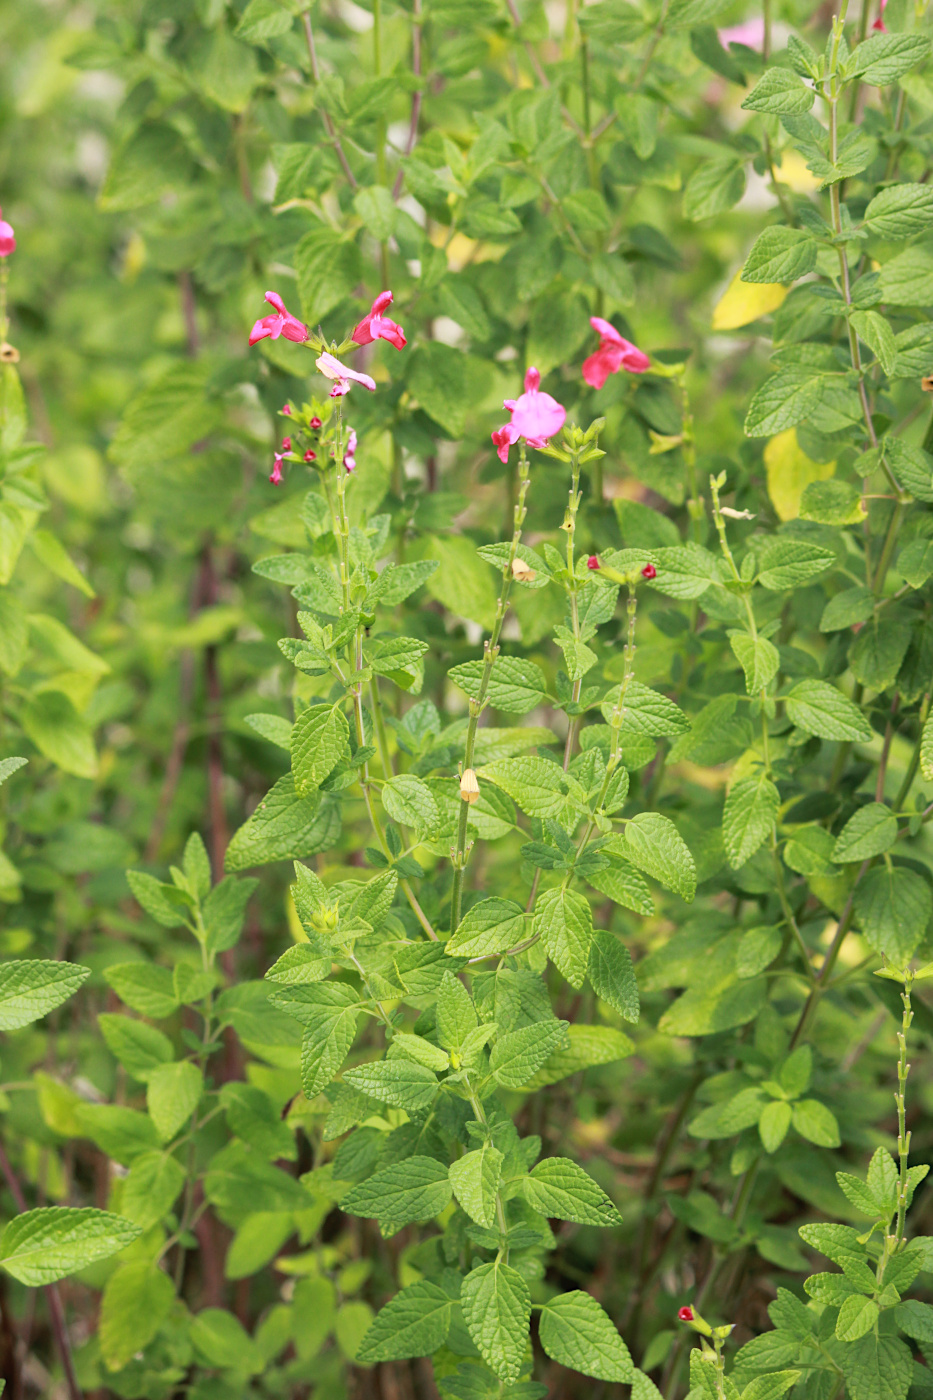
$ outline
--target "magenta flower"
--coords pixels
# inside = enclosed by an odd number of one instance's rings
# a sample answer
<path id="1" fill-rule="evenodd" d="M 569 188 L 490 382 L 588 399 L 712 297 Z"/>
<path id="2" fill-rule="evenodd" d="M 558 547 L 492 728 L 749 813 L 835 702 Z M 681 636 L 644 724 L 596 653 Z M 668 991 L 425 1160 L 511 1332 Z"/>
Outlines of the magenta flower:
<path id="1" fill-rule="evenodd" d="M 636 374 L 644 373 L 650 366 L 650 358 L 630 342 L 623 338 L 610 323 L 599 317 L 591 317 L 591 327 L 601 335 L 600 345 L 596 352 L 585 360 L 582 367 L 582 374 L 585 381 L 595 389 L 601 389 L 609 375 L 623 369 Z"/>
<path id="2" fill-rule="evenodd" d="M 401 327 L 391 320 L 383 316 L 383 311 L 393 302 L 393 292 L 384 290 L 373 302 L 370 312 L 357 325 L 352 333 L 351 338 L 356 344 L 362 346 L 380 338 L 386 340 L 399 350 L 405 347 L 407 341 Z"/>
<path id="3" fill-rule="evenodd" d="M 285 415 L 291 415 L 292 411 L 291 407 L 289 403 L 285 403 L 282 408 L 281 412 Z"/>
<path id="4" fill-rule="evenodd" d="M 316 459 L 316 453 L 311 450 L 307 450 L 304 455 L 304 462 L 309 463 Z"/>
<path id="5" fill-rule="evenodd" d="M 370 391 L 375 391 L 375 382 L 370 376 L 359 373 L 345 366 L 330 352 L 323 352 L 315 362 L 320 373 L 334 382 L 330 397 L 341 397 L 349 393 L 351 386 L 350 381 L 357 382 Z"/>
<path id="6" fill-rule="evenodd" d="M 526 373 L 524 384 L 524 393 L 515 401 L 505 401 L 504 406 L 512 412 L 512 427 L 533 446 L 537 446 L 559 432 L 566 420 L 566 411 L 553 397 L 539 389 L 540 372 L 532 366 Z"/>
<path id="7" fill-rule="evenodd" d="M 587 563 L 588 570 L 595 571 L 599 570 L 601 566 L 597 555 L 588 556 Z"/>
<path id="8" fill-rule="evenodd" d="M 320 429 L 322 425 L 322 420 L 316 415 L 310 419 L 310 426 L 312 430 L 316 430 Z"/>
<path id="9" fill-rule="evenodd" d="M 292 447 L 291 438 L 287 436 L 282 439 L 282 449 L 283 453 L 289 453 Z"/>
<path id="10" fill-rule="evenodd" d="M 13 227 L 7 222 L 0 217 L 0 257 L 7 257 L 15 250 L 16 242 Z M 0 215 L 2 215 L 2 210 L 0 210 Z"/>
<path id="11" fill-rule="evenodd" d="M 264 299 L 276 309 L 276 314 L 263 317 L 255 322 L 249 337 L 250 346 L 264 338 L 278 339 L 282 334 L 290 341 L 301 343 L 308 340 L 310 332 L 307 327 L 288 311 L 281 297 L 275 292 L 267 291 Z"/>
<path id="12" fill-rule="evenodd" d="M 757 16 L 730 27 L 718 30 L 718 37 L 721 44 L 726 49 L 730 43 L 740 44 L 752 50 L 760 52 L 763 48 L 765 29 L 763 16 Z"/>
<path id="13" fill-rule="evenodd" d="M 274 453 L 274 467 L 269 479 L 271 484 L 278 485 L 282 483 L 283 479 L 283 475 L 281 465 L 284 453 Z"/>
<path id="14" fill-rule="evenodd" d="M 355 454 L 357 446 L 357 434 L 352 428 L 349 433 L 343 460 L 343 464 L 348 474 L 353 472 L 356 466 Z"/>
<path id="15" fill-rule="evenodd" d="M 880 0 L 878 16 L 872 24 L 871 29 L 882 33 L 888 33 L 883 17 L 887 2 L 887 0 Z"/>
<path id="16" fill-rule="evenodd" d="M 501 462 L 507 463 L 510 446 L 518 439 L 519 433 L 511 422 L 491 432 L 491 438 L 497 449 L 497 453 Z"/>

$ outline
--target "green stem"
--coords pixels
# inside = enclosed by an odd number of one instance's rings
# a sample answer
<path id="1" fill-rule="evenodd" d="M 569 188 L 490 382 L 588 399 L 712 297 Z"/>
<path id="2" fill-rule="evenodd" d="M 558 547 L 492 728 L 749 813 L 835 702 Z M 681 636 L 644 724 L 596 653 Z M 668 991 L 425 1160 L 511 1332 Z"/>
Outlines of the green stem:
<path id="1" fill-rule="evenodd" d="M 566 554 L 571 621 L 574 638 L 580 641 L 580 629 L 575 570 L 575 532 L 577 515 L 581 498 L 579 487 L 580 473 L 579 454 L 574 451 L 571 464 L 572 477 L 567 511 L 564 526 L 567 536 Z M 576 735 L 579 725 L 579 716 L 570 716 L 564 752 L 563 768 L 566 773 L 573 754 Z M 579 700 L 582 688 L 582 678 L 573 681 L 571 701 L 575 705 Z"/>
<path id="2" fill-rule="evenodd" d="M 513 535 L 508 557 L 502 572 L 502 580 L 492 632 L 484 644 L 483 667 L 476 697 L 469 700 L 469 716 L 462 771 L 470 770 L 473 766 L 478 721 L 485 706 L 491 674 L 498 654 L 499 642 L 513 580 L 513 570 L 526 512 L 525 501 L 529 484 L 528 464 L 525 445 L 522 441 L 520 448 L 518 499 L 515 506 Z M 453 858 L 453 877 L 451 899 L 451 934 L 455 933 L 460 921 L 464 872 L 468 857 L 467 842 L 469 803 L 461 797 L 458 823 L 457 846 Z"/>

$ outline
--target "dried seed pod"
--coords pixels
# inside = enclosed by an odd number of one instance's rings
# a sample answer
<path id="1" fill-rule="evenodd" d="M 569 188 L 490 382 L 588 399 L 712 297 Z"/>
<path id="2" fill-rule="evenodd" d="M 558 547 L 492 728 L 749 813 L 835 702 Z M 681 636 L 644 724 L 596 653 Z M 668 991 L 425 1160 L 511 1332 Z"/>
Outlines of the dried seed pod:
<path id="1" fill-rule="evenodd" d="M 531 568 L 524 560 L 516 557 L 512 562 L 512 569 L 513 579 L 519 582 L 532 582 L 536 577 L 536 571 Z"/>
<path id="2" fill-rule="evenodd" d="M 476 773 L 470 768 L 464 771 L 460 780 L 460 793 L 461 799 L 472 805 L 478 800 L 480 790 Z"/>

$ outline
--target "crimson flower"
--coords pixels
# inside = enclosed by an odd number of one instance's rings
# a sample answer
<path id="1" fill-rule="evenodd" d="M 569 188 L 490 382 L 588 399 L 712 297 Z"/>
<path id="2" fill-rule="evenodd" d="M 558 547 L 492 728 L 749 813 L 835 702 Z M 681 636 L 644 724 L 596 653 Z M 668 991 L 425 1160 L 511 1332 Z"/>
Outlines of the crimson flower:
<path id="1" fill-rule="evenodd" d="M 694 1319 L 694 1313 L 692 1307 L 685 1305 L 678 1310 L 678 1319 L 684 1322 L 692 1322 Z"/>
<path id="2" fill-rule="evenodd" d="M 316 459 L 316 452 L 309 450 L 304 453 L 304 462 L 309 463 Z"/>
<path id="3" fill-rule="evenodd" d="M 597 555 L 588 556 L 587 563 L 588 569 L 595 571 L 600 569 L 600 562 Z"/>
<path id="4" fill-rule="evenodd" d="M 283 475 L 281 465 L 284 453 L 275 453 L 273 470 L 269 479 L 271 484 L 278 485 L 282 483 L 283 479 Z"/>
<path id="5" fill-rule="evenodd" d="M 16 242 L 13 227 L 6 221 L 0 217 L 0 257 L 7 257 L 15 250 Z"/>
<path id="6" fill-rule="evenodd" d="M 299 343 L 308 340 L 310 334 L 306 326 L 288 311 L 281 297 L 276 292 L 266 291 L 265 300 L 275 308 L 275 314 L 266 316 L 258 320 L 254 324 L 249 337 L 249 344 L 252 345 L 264 338 L 278 339 L 283 333 L 287 340 Z"/>
<path id="7" fill-rule="evenodd" d="M 879 11 L 879 15 L 873 23 L 871 27 L 873 31 L 877 31 L 883 33 L 888 33 L 883 17 L 887 2 L 887 0 L 880 0 Z"/>
<path id="8" fill-rule="evenodd" d="M 590 324 L 600 335 L 600 345 L 596 352 L 585 360 L 582 367 L 582 374 L 585 381 L 595 389 L 601 389 L 609 375 L 624 369 L 632 373 L 642 374 L 649 368 L 650 360 L 647 355 L 620 335 L 609 322 L 599 317 L 591 317 Z"/>
<path id="9" fill-rule="evenodd" d="M 643 578 L 650 581 L 656 578 L 657 572 L 655 566 L 649 563 L 642 569 L 641 573 Z"/>
<path id="10" fill-rule="evenodd" d="M 497 449 L 497 454 L 503 463 L 507 463 L 510 446 L 519 438 L 519 433 L 511 422 L 503 425 L 491 433 L 491 438 Z"/>
<path id="11" fill-rule="evenodd" d="M 292 410 L 289 403 L 285 403 L 282 408 L 281 412 L 285 415 L 291 415 Z"/>
<path id="12" fill-rule="evenodd" d="M 368 344 L 378 339 L 385 339 L 400 351 L 407 343 L 403 330 L 400 326 L 382 314 L 393 301 L 393 293 L 389 290 L 379 294 L 372 304 L 370 312 L 359 322 L 352 332 L 351 339 L 359 346 Z"/>
<path id="13" fill-rule="evenodd" d="M 282 449 L 283 453 L 287 453 L 291 451 L 292 445 L 290 437 L 287 436 L 282 439 Z"/>
<path id="14" fill-rule="evenodd" d="M 316 415 L 310 419 L 310 428 L 315 431 L 321 428 L 322 424 L 322 420 Z"/>

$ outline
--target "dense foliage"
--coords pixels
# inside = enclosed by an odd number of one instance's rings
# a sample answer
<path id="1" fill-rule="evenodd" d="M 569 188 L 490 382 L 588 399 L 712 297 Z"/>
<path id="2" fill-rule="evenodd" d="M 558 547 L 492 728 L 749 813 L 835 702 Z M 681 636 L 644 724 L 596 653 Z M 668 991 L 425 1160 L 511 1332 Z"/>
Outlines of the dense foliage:
<path id="1" fill-rule="evenodd" d="M 641 1400 L 928 1400 L 933 1391 L 933 1224 L 926 1190 L 931 1012 L 924 1000 L 933 915 L 933 432 L 933 74 L 923 0 L 744 14 L 739 0 L 608 0 L 548 8 L 534 0 L 340 0 L 308 10 L 299 0 L 17 0 L 0 10 L 3 153 L 0 169 L 0 1027 L 1 1031 L 0 1368 L 8 1395 L 208 1400 L 253 1396 L 524 1400 L 611 1393 Z"/>

